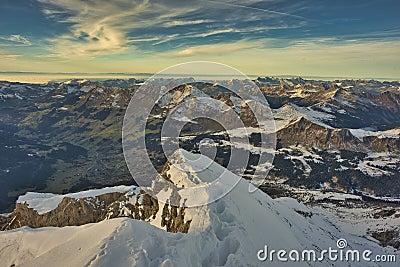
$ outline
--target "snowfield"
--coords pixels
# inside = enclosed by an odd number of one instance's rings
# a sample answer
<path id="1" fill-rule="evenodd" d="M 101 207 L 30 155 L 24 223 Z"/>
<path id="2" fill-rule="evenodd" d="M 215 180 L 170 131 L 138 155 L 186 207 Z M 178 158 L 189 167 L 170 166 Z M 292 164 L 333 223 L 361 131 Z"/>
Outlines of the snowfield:
<path id="1" fill-rule="evenodd" d="M 400 129 L 398 128 L 394 128 L 396 129 L 393 129 L 385 131 L 372 131 L 361 129 L 350 129 L 350 133 L 351 132 L 353 136 L 357 137 L 358 139 L 362 141 L 364 137 L 374 136 L 380 138 L 390 138 L 395 139 L 400 138 Z"/>
<path id="2" fill-rule="evenodd" d="M 313 110 L 309 107 L 307 108 L 298 106 L 294 104 L 286 104 L 278 109 L 274 109 L 273 112 L 276 126 L 276 130 L 278 131 L 299 120 L 302 118 L 304 118 L 310 121 L 315 124 L 319 125 L 328 129 L 332 129 L 334 128 L 325 123 L 333 120 L 336 118 L 331 114 L 327 113 Z"/>
<path id="3" fill-rule="evenodd" d="M 260 190 L 250 193 L 251 186 L 247 180 L 239 179 L 229 172 L 232 180 L 239 180 L 237 186 L 221 199 L 206 206 L 188 208 L 185 212 L 193 219 L 188 233 L 171 233 L 159 228 L 157 224 L 125 218 L 106 220 L 99 223 L 73 227 L 36 229 L 24 228 L 0 233 L 0 267 L 19 266 L 177 266 L 293 266 L 331 266 L 336 264 L 326 259 L 320 262 L 279 262 L 260 261 L 256 254 L 267 245 L 270 250 L 294 250 L 312 249 L 319 251 L 330 248 L 337 249 L 336 243 L 339 238 L 345 238 L 348 243 L 347 249 L 372 250 L 372 255 L 394 253 L 393 249 L 380 247 L 377 243 L 342 230 L 325 216 L 314 212 L 304 205 L 291 198 L 282 198 L 274 200 Z M 212 173 L 224 173 L 224 168 L 202 155 L 200 159 L 194 162 L 199 166 L 187 166 L 179 176 L 178 169 L 173 170 L 175 177 L 179 177 L 180 183 L 187 176 L 186 185 L 190 185 L 195 175 L 198 181 L 210 181 Z M 48 203 L 41 207 L 40 200 L 47 201 L 55 196 L 40 197 L 36 195 L 29 194 L 19 201 L 25 200 L 40 211 L 50 208 Z M 381 266 L 373 262 L 339 262 L 336 266 Z M 192 172 L 207 164 L 207 171 Z M 399 266 L 388 263 L 383 266 Z M 215 186 L 225 186 L 216 182 Z"/>

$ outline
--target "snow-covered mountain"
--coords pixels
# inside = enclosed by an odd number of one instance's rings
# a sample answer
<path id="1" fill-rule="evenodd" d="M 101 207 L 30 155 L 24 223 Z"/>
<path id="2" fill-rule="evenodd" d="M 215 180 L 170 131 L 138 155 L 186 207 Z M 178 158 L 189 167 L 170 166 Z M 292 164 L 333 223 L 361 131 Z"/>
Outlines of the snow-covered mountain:
<path id="1" fill-rule="evenodd" d="M 34 229 L 26 227 L 0 233 L 0 250 L 1 266 L 219 266 L 310 266 L 330 266 L 335 263 L 326 258 L 315 263 L 303 261 L 295 262 L 281 262 L 275 258 L 274 262 L 262 261 L 256 255 L 267 246 L 271 250 L 314 250 L 318 252 L 330 248 L 337 249 L 337 240 L 344 238 L 347 242 L 347 249 L 363 251 L 367 249 L 374 255 L 400 254 L 389 248 L 383 248 L 376 243 L 342 229 L 327 217 L 290 198 L 282 198 L 274 200 L 260 190 L 249 193 L 249 183 L 229 172 L 228 176 L 240 182 L 227 195 L 217 201 L 206 206 L 185 209 L 184 214 L 185 221 L 190 221 L 190 226 L 186 234 L 166 232 L 159 219 L 166 209 L 160 207 L 155 216 L 147 220 L 141 221 L 129 218 L 116 218 L 102 221 L 97 223 L 59 228 L 49 227 Z M 218 174 L 226 170 L 205 156 L 201 156 L 193 165 L 188 165 L 184 171 L 171 168 L 169 173 L 174 183 L 178 181 L 193 186 L 193 177 L 199 183 L 206 183 L 215 177 L 209 177 L 213 173 Z M 38 211 L 49 212 L 49 203 L 54 203 L 55 195 L 34 195 L 30 193 L 19 199 Z M 118 187 L 113 190 L 109 188 L 103 193 L 122 192 L 132 195 L 132 192 L 139 192 L 138 188 L 126 188 Z M 380 266 L 373 262 L 340 262 L 340 266 Z M 76 198 L 94 197 L 102 191 L 74 194 Z M 196 172 L 192 171 L 206 166 L 206 172 Z M 216 183 L 217 188 L 227 186 L 226 184 Z M 124 205 L 120 204 L 120 210 L 124 210 Z M 389 263 L 384 266 L 397 266 Z M 189 156 L 190 152 L 182 152 Z"/>
<path id="2" fill-rule="evenodd" d="M 136 79 L 95 81 L 74 79 L 63 82 L 51 82 L 47 84 L 26 84 L 0 81 L 0 151 L 10 157 L 0 163 L 0 178 L 5 182 L 0 191 L 0 211 L 9 212 L 14 208 L 16 197 L 30 190 L 58 193 L 75 192 L 92 188 L 99 188 L 119 184 L 134 185 L 121 152 L 121 133 L 123 117 L 132 94 L 144 82 Z M 380 196 L 399 197 L 400 140 L 399 136 L 400 118 L 400 83 L 359 80 L 322 81 L 297 78 L 271 78 L 267 77 L 254 80 L 268 100 L 275 118 L 278 149 L 271 173 L 291 185 L 319 188 L 321 184 L 332 183 L 333 177 L 338 177 L 337 184 L 345 191 L 357 190 Z M 180 102 L 190 96 L 209 96 L 228 105 L 238 114 L 247 126 L 255 126 L 254 118 L 244 102 L 216 83 L 201 84 L 191 79 L 187 85 L 178 87 L 161 99 L 148 123 L 149 128 L 148 141 L 155 157 L 154 161 L 160 169 L 166 161 L 156 143 L 158 131 L 167 114 Z M 202 120 L 188 125 L 186 135 L 195 132 L 196 136 L 186 136 L 183 145 L 189 151 L 196 152 L 196 144 L 199 138 L 214 138 L 219 144 L 218 161 L 227 162 L 225 150 L 230 146 L 223 134 L 213 134 L 221 130 L 221 126 Z M 237 88 L 247 88 L 249 81 L 231 80 L 224 83 Z M 313 154 L 320 158 L 319 162 L 309 160 L 301 155 L 292 155 L 300 150 L 306 151 L 304 155 Z M 253 158 L 259 156 L 252 147 Z M 178 80 L 171 79 L 170 83 L 179 84 Z M 257 134 L 253 133 L 253 141 L 257 140 Z M 251 173 L 251 163 L 247 169 Z"/>

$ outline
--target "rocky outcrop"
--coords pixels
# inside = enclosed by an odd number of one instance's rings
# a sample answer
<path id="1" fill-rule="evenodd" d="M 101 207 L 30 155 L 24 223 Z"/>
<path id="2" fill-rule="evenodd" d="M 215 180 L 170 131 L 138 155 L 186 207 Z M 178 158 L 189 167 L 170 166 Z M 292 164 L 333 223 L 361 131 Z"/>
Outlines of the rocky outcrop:
<path id="1" fill-rule="evenodd" d="M 279 143 L 282 147 L 287 147 L 295 145 L 301 145 L 307 147 L 317 147 L 321 149 L 346 149 L 361 152 L 371 151 L 376 152 L 396 152 L 400 151 L 400 138 L 393 138 L 373 136 L 365 136 L 360 140 L 352 134 L 349 129 L 331 129 L 314 123 L 303 117 L 297 121 L 277 132 Z"/>
<path id="2" fill-rule="evenodd" d="M 297 121 L 277 132 L 278 143 L 283 147 L 288 147 L 301 144 L 302 146 L 309 147 L 317 147 L 321 149 L 352 149 L 359 148 L 361 142 L 355 137 L 351 133 L 348 129 L 330 129 L 314 123 L 303 117 Z"/>
<path id="3" fill-rule="evenodd" d="M 376 136 L 365 136 L 367 137 L 363 137 L 363 142 L 366 146 L 370 147 L 371 150 L 377 152 L 396 152 L 400 151 L 400 138 L 380 138 Z"/>
<path id="4" fill-rule="evenodd" d="M 166 228 L 167 231 L 176 233 L 177 232 L 182 232 L 187 233 L 189 229 L 191 221 L 192 220 L 185 221 L 185 209 L 186 208 L 173 206 L 166 203 L 164 206 L 162 213 L 162 217 L 161 226 Z"/>
<path id="5" fill-rule="evenodd" d="M 139 194 L 130 197 L 130 193 L 125 195 L 125 199 L 112 203 L 109 208 L 107 218 L 114 218 L 124 216 L 130 217 L 134 219 L 147 221 L 150 220 L 155 219 L 156 215 L 159 210 L 159 205 L 157 200 L 149 195 L 143 190 L 140 190 Z"/>
<path id="6" fill-rule="evenodd" d="M 26 226 L 34 228 L 51 226 L 64 227 L 62 226 L 79 225 L 97 222 L 104 220 L 107 216 L 110 210 L 113 211 L 117 207 L 113 204 L 126 200 L 126 196 L 122 193 L 108 193 L 95 197 L 75 199 L 76 198 L 65 197 L 55 209 L 40 215 L 37 211 L 29 207 L 27 203 L 17 203 L 13 212 L 9 215 L 5 224 L 3 225 L 1 230 L 8 230 Z"/>
<path id="7" fill-rule="evenodd" d="M 7 217 L 6 217 L 2 215 L 0 215 L 0 230 L 7 222 Z"/>
<path id="8" fill-rule="evenodd" d="M 137 220 L 152 221 L 156 219 L 158 213 L 162 221 L 160 227 L 169 232 L 180 232 L 187 233 L 190 226 L 191 220 L 185 219 L 185 208 L 179 208 L 166 203 L 160 211 L 159 202 L 143 190 L 139 190 L 139 193 L 131 192 L 124 193 L 116 192 L 103 194 L 95 197 L 75 198 L 65 196 L 56 208 L 45 213 L 41 214 L 26 203 L 17 203 L 13 212 L 7 217 L 0 216 L 0 227 L 1 231 L 14 229 L 26 226 L 33 228 L 47 227 L 52 226 L 56 227 L 73 226 L 99 222 L 108 219 L 120 217 L 129 217 Z"/>
<path id="9" fill-rule="evenodd" d="M 399 229 L 395 230 L 389 230 L 385 231 L 375 232 L 372 233 L 372 237 L 378 240 L 382 246 L 391 246 L 397 249 L 400 249 L 400 236 Z"/>

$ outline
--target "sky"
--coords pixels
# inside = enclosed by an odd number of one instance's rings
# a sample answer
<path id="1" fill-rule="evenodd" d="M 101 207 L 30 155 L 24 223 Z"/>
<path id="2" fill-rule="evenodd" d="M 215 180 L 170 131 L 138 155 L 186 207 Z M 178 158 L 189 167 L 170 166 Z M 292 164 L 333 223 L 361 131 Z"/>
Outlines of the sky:
<path id="1" fill-rule="evenodd" d="M 0 72 L 93 73 L 156 73 L 169 66 L 185 62 L 203 60 L 219 62 L 233 67 L 248 75 L 278 75 L 367 78 L 385 78 L 400 79 L 400 2 L 396 0 L 296 0 L 236 1 L 220 0 L 216 1 L 198 0 L 194 1 L 164 0 L 119 0 L 115 1 L 101 0 L 0 0 Z"/>

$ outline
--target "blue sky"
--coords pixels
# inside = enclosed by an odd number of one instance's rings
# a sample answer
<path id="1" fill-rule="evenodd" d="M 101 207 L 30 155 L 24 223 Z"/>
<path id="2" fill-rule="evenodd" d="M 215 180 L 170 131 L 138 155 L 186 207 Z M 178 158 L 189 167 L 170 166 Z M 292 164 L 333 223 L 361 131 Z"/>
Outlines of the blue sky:
<path id="1" fill-rule="evenodd" d="M 69 72 L 123 72 L 127 73 L 146 72 L 155 73 L 171 65 L 194 60 L 208 60 L 229 64 L 247 74 L 268 75 L 289 75 L 347 77 L 379 77 L 400 78 L 400 2 L 393 0 L 335 1 L 327 0 L 291 1 L 285 0 L 251 1 L 188 1 L 120 0 L 116 1 L 98 0 L 1 0 L 0 5 L 0 71 Z"/>

